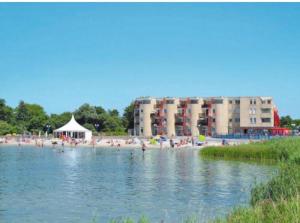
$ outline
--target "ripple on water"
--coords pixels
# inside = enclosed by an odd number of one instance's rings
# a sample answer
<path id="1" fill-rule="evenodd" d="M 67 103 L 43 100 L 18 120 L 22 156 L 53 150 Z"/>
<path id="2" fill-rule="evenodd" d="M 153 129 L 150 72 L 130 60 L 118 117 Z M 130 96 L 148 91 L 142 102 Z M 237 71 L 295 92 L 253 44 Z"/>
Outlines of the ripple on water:
<path id="1" fill-rule="evenodd" d="M 129 216 L 137 218 L 144 214 L 155 222 L 163 219 L 167 222 L 175 222 L 188 216 L 195 215 L 204 222 L 215 216 L 221 216 L 229 212 L 233 206 L 248 203 L 251 188 L 255 182 L 266 181 L 272 174 L 274 167 L 240 162 L 201 160 L 196 150 L 147 150 L 144 156 L 140 150 L 123 149 L 119 151 L 112 149 L 92 149 L 82 148 L 72 149 L 66 148 L 64 153 L 48 148 L 43 149 L 29 148 L 0 147 L 0 219 L 7 222 L 89 222 L 94 218 L 102 222 L 106 222 L 110 219 L 122 216 Z"/>

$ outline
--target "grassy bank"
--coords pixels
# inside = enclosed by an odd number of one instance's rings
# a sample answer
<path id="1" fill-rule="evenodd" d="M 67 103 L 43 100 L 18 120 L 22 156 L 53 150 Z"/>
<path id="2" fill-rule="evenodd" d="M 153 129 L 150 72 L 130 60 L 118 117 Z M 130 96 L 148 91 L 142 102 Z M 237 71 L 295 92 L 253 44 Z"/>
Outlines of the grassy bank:
<path id="1" fill-rule="evenodd" d="M 245 222 L 253 223 L 266 222 L 300 222 L 300 138 L 286 138 L 284 139 L 278 139 L 257 143 L 252 143 L 245 145 L 217 147 L 208 147 L 200 151 L 201 157 L 208 157 L 232 159 L 242 159 L 271 160 L 278 161 L 279 169 L 279 173 L 275 176 L 267 183 L 256 186 L 251 192 L 251 208 L 238 208 L 236 209 L 224 219 L 215 220 L 218 222 L 226 222 L 230 223 Z"/>
<path id="2" fill-rule="evenodd" d="M 296 162 L 300 164 L 300 138 L 278 138 L 280 139 L 275 139 L 263 142 L 259 142 L 234 146 L 213 147 L 209 147 L 203 148 L 200 152 L 201 156 L 204 157 L 222 158 L 231 159 L 247 159 L 264 160 L 285 161 L 283 162 L 289 161 Z"/>

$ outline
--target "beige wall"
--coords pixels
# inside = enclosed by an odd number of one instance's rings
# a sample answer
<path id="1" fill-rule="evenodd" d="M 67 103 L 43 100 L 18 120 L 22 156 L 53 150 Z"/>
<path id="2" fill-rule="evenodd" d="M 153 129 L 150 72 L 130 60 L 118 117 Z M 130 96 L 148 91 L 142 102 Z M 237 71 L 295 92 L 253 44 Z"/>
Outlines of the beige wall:
<path id="1" fill-rule="evenodd" d="M 142 136 L 148 137 L 152 136 L 151 121 L 151 114 L 155 112 L 154 105 L 155 105 L 155 101 L 154 99 L 150 99 L 151 104 L 140 104 L 140 130 L 139 135 Z M 142 133 L 141 128 L 143 128 L 143 132 Z"/>
<path id="2" fill-rule="evenodd" d="M 223 103 L 216 104 L 215 103 L 213 107 L 215 110 L 215 116 L 214 114 L 215 122 L 215 126 L 216 134 L 218 134 L 223 135 L 228 134 L 228 100 L 227 98 L 223 98 Z"/>
<path id="3" fill-rule="evenodd" d="M 199 134 L 198 124 L 199 116 L 203 111 L 202 110 L 203 99 L 198 99 L 198 104 L 189 104 L 189 108 L 191 111 L 190 117 L 190 121 L 191 135 L 194 136 L 198 136 Z"/>
<path id="4" fill-rule="evenodd" d="M 176 135 L 175 128 L 175 115 L 177 112 L 177 106 L 179 103 L 179 99 L 174 99 L 172 98 L 168 99 L 167 97 L 166 102 L 169 100 L 174 100 L 174 102 L 175 103 L 171 104 L 166 103 L 165 108 L 166 106 L 167 113 L 165 115 L 167 121 L 166 126 L 167 124 L 167 134 L 169 137 L 174 136 Z"/>
<path id="5" fill-rule="evenodd" d="M 248 128 L 261 128 L 265 127 L 269 128 L 274 126 L 274 120 L 273 116 L 274 108 L 274 104 L 272 98 L 268 97 L 217 97 L 213 99 L 222 99 L 224 103 L 217 103 L 213 104 L 212 109 L 216 111 L 212 115 L 215 121 L 212 125 L 215 134 L 227 134 L 239 132 L 243 129 Z M 167 120 L 164 124 L 166 134 L 170 137 L 176 135 L 175 116 L 178 112 L 178 106 L 180 103 L 180 98 L 166 98 L 162 99 L 148 98 L 142 98 L 137 100 L 141 102 L 144 100 L 150 100 L 150 104 L 141 103 L 138 108 L 139 112 L 139 125 L 135 125 L 136 131 L 138 131 L 140 136 L 144 136 L 148 137 L 152 136 L 151 115 L 155 113 L 157 109 L 155 107 L 158 100 L 164 100 L 163 111 L 164 109 L 163 118 Z M 195 104 L 189 103 L 187 109 L 187 117 L 190 121 L 187 121 L 187 126 L 190 130 L 192 135 L 195 136 L 199 135 L 199 130 L 198 125 L 199 115 L 205 113 L 205 108 L 202 108 L 204 100 L 203 98 L 197 98 L 199 103 Z M 270 123 L 263 123 L 261 118 L 270 118 Z M 270 109 L 270 113 L 262 113 L 262 108 Z M 168 100 L 174 100 L 173 104 L 168 103 Z M 272 100 L 271 104 L 267 104 L 267 100 Z M 256 105 L 249 100 L 256 101 Z M 255 119 L 256 119 L 256 123 L 250 121 Z M 265 103 L 261 103 L 264 99 Z M 195 99 L 194 97 L 189 100 Z M 208 97 L 206 100 L 210 100 Z M 239 100 L 239 103 L 235 102 Z M 141 130 L 142 127 L 143 133 Z"/>
<path id="6" fill-rule="evenodd" d="M 274 107 L 273 100 L 270 98 L 256 97 L 241 97 L 241 122 L 240 126 L 241 128 L 250 127 L 273 127 L 274 125 L 274 120 L 273 113 Z M 262 118 L 270 118 L 271 122 L 264 123 L 262 122 Z M 270 109 L 270 113 L 262 113 L 262 108 L 266 108 Z M 251 118 L 256 118 L 256 123 L 251 122 Z M 255 99 L 256 103 L 256 104 L 252 103 L 251 105 L 250 100 L 254 101 Z M 267 100 L 272 100 L 272 103 L 270 104 L 267 103 Z M 265 101 L 265 103 L 262 102 Z"/>

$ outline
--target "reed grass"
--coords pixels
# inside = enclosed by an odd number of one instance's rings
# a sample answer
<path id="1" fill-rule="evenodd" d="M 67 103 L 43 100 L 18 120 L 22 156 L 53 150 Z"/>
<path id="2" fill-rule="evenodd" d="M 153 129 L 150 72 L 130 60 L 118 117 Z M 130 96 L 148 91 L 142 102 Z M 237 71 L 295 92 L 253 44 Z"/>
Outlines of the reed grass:
<path id="1" fill-rule="evenodd" d="M 213 147 L 207 147 L 200 151 L 201 156 L 204 157 L 234 159 L 247 159 L 264 160 L 268 159 L 278 161 L 279 171 L 277 175 L 273 177 L 270 181 L 264 184 L 257 185 L 251 192 L 251 208 L 237 208 L 224 219 L 218 219 L 214 222 L 222 223 L 225 222 L 230 223 L 247 222 L 251 223 L 278 222 L 278 223 L 285 222 L 300 223 L 300 137 L 294 137 L 292 138 L 287 138 L 275 139 L 268 141 L 235 146 Z"/>
<path id="2" fill-rule="evenodd" d="M 224 158 L 229 159 L 247 159 L 264 160 L 287 161 L 292 161 L 296 162 L 300 164 L 300 137 L 292 137 L 290 138 L 282 138 L 261 142 L 257 142 L 253 143 L 230 146 L 207 147 L 200 150 L 200 155 L 203 157 Z"/>

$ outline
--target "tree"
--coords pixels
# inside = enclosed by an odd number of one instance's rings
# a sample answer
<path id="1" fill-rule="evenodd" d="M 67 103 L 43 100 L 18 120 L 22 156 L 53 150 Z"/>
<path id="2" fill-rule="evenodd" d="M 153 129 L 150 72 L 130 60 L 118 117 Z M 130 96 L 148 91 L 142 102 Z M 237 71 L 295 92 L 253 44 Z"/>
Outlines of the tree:
<path id="1" fill-rule="evenodd" d="M 86 123 L 88 123 L 93 124 L 93 125 L 97 123 L 98 119 L 98 115 L 95 107 L 90 105 L 86 103 L 82 105 L 74 112 L 74 115 L 77 121 L 82 125 Z"/>
<path id="2" fill-rule="evenodd" d="M 19 133 L 21 133 L 24 131 L 31 131 L 29 132 L 35 131 L 33 132 L 43 131 L 44 127 L 47 122 L 48 118 L 46 113 L 43 108 L 39 105 L 35 104 L 30 104 L 23 102 L 25 101 L 21 101 L 16 109 L 16 123 L 15 123 L 20 131 Z"/>
<path id="3" fill-rule="evenodd" d="M 61 114 L 51 114 L 47 124 L 48 124 L 52 127 L 50 127 L 50 132 L 51 132 L 55 129 L 62 127 L 64 125 L 71 119 L 72 113 L 68 112 L 65 112 Z"/>
<path id="4" fill-rule="evenodd" d="M 27 121 L 31 118 L 29 118 L 29 113 L 27 108 L 25 102 L 21 100 L 17 108 L 16 109 L 16 121 L 26 122 Z"/>
<path id="5" fill-rule="evenodd" d="M 0 120 L 5 121 L 9 123 L 11 123 L 13 118 L 13 109 L 11 107 L 7 106 L 5 101 L 4 99 L 0 99 Z"/>
<path id="6" fill-rule="evenodd" d="M 285 116 L 281 117 L 280 122 L 281 126 L 284 127 L 291 127 L 292 121 L 293 121 L 291 117 L 288 115 L 289 116 Z"/>
<path id="7" fill-rule="evenodd" d="M 96 130 L 94 126 L 95 125 L 93 125 L 89 123 L 85 123 L 83 126 L 88 129 L 92 131 L 94 134 L 96 131 Z"/>
<path id="8" fill-rule="evenodd" d="M 119 115 L 119 114 L 118 110 L 114 109 L 110 110 L 108 110 L 108 114 L 111 116 L 115 116 L 118 117 Z"/>
<path id="9" fill-rule="evenodd" d="M 127 129 L 125 130 L 132 129 L 134 128 L 134 103 L 131 103 L 130 105 L 125 108 L 124 113 L 122 118 L 123 126 Z"/>
<path id="10" fill-rule="evenodd" d="M 15 133 L 16 130 L 15 129 L 12 125 L 4 121 L 0 120 L 0 136 L 2 136 L 8 134 Z"/>

